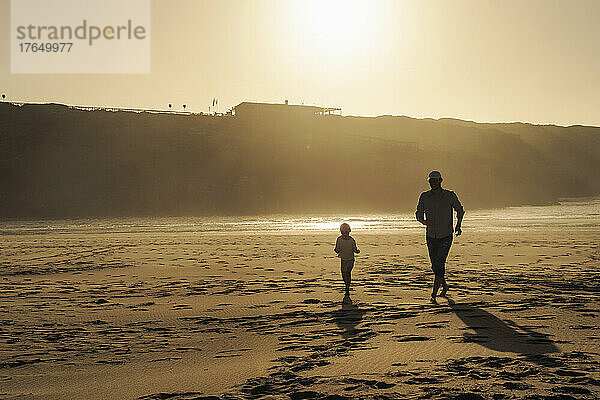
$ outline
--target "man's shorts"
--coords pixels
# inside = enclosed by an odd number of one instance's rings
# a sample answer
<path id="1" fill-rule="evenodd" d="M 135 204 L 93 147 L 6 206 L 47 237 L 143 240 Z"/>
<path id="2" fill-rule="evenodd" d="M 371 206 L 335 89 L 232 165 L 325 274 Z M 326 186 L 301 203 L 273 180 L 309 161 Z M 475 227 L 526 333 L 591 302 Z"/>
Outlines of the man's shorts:
<path id="1" fill-rule="evenodd" d="M 342 258 L 341 263 L 341 271 L 344 272 L 351 272 L 353 268 L 355 260 L 353 259 L 347 260 L 343 260 Z"/>
<path id="2" fill-rule="evenodd" d="M 443 276 L 445 273 L 445 263 L 451 247 L 453 236 L 449 234 L 449 236 L 441 238 L 426 237 L 428 250 L 433 272 L 437 276 Z"/>

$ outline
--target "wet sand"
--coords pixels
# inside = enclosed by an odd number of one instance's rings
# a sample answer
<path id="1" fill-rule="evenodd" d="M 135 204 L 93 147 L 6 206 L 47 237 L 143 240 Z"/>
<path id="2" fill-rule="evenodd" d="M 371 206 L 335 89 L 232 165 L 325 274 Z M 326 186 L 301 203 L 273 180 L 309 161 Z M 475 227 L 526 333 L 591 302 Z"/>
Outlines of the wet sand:
<path id="1" fill-rule="evenodd" d="M 219 398 L 310 399 L 597 399 L 600 395 L 600 231 L 595 227 L 562 226 L 473 232 L 467 228 L 453 243 L 447 266 L 450 293 L 438 306 L 427 303 L 432 281 L 423 232 L 353 233 L 361 250 L 353 272 L 352 304 L 342 304 L 343 288 L 338 261 L 332 250 L 337 233 L 231 234 L 182 232 L 62 233 L 2 235 L 0 282 L 0 399 L 190 399 Z"/>

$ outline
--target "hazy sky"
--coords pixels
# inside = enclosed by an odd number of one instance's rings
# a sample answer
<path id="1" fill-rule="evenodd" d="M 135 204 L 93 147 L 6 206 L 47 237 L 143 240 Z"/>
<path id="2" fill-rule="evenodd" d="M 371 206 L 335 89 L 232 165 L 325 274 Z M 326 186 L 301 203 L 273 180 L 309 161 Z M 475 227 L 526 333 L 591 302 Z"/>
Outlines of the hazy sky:
<path id="1" fill-rule="evenodd" d="M 169 101 L 177 106 L 186 103 L 191 111 L 207 111 L 213 97 L 218 97 L 221 112 L 243 101 L 290 102 L 342 107 L 344 115 L 405 115 L 417 117 L 453 117 L 478 121 L 523 121 L 541 123 L 600 125 L 600 1 L 590 0 L 542 1 L 514 0 L 431 1 L 265 0 L 152 0 L 152 53 L 151 75 L 10 75 L 9 43 L 10 0 L 0 0 L 0 14 L 3 26 L 0 42 L 0 90 L 15 101 L 48 101 L 83 105 L 124 106 L 166 109 Z"/>

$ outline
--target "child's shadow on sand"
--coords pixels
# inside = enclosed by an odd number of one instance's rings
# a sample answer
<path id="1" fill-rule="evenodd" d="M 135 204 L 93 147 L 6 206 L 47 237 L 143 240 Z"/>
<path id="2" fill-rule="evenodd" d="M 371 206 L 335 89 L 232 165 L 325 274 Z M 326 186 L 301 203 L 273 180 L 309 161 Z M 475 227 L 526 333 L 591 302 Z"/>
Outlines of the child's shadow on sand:
<path id="1" fill-rule="evenodd" d="M 475 331 L 475 334 L 469 333 L 462 334 L 466 342 L 474 342 L 492 350 L 517 353 L 525 355 L 538 355 L 559 352 L 558 348 L 549 337 L 545 334 L 537 332 L 527 327 L 521 326 L 510 320 L 505 322 L 492 314 L 482 309 L 466 303 L 458 304 L 449 298 L 448 303 L 457 316 L 465 323 L 469 329 Z"/>
<path id="2" fill-rule="evenodd" d="M 336 310 L 334 317 L 335 323 L 343 330 L 342 337 L 346 338 L 354 336 L 362 332 L 360 329 L 356 329 L 356 327 L 362 320 L 365 311 L 359 309 L 357 305 L 353 304 L 349 295 L 346 295 L 343 300 L 341 310 Z"/>

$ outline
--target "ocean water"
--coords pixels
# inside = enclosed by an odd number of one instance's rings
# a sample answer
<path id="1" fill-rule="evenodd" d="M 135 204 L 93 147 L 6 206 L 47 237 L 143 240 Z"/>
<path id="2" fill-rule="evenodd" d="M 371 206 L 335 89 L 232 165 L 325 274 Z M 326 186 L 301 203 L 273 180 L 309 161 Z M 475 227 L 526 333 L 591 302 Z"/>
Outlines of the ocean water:
<path id="1" fill-rule="evenodd" d="M 113 218 L 19 221 L 0 221 L 0 235 L 70 234 L 131 233 L 155 232 L 172 233 L 251 234 L 325 232 L 337 232 L 341 223 L 346 222 L 352 226 L 353 231 L 370 232 L 415 232 L 424 229 L 416 220 L 413 213 L 400 213 L 398 214 L 369 214 L 289 215 L 240 216 L 234 217 L 177 217 Z M 539 206 L 524 206 L 495 209 L 467 211 L 463 225 L 463 229 L 478 231 L 511 230 L 551 227 L 575 227 L 600 228 L 600 197 L 563 199 L 557 205 Z"/>

